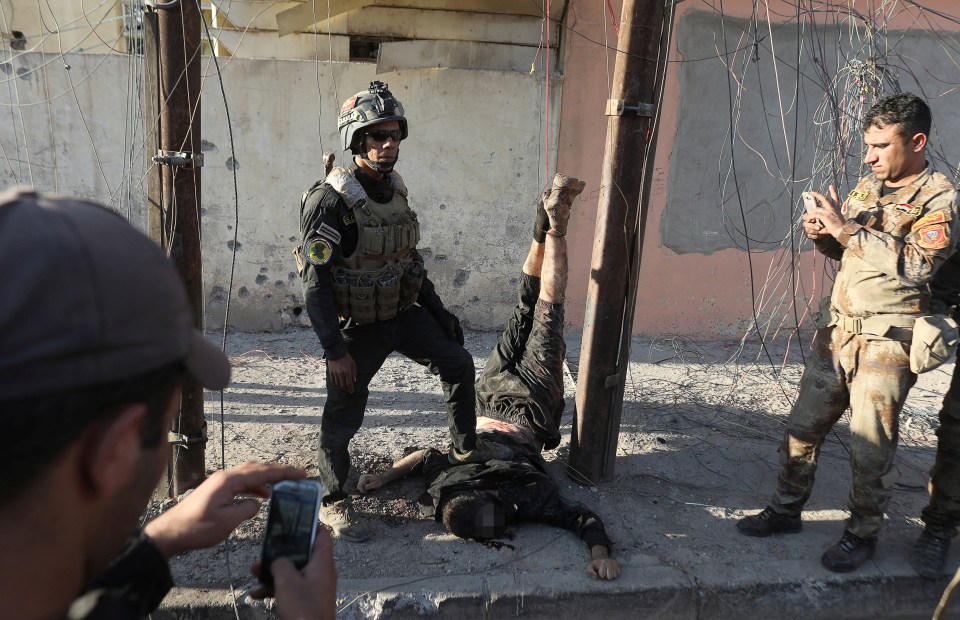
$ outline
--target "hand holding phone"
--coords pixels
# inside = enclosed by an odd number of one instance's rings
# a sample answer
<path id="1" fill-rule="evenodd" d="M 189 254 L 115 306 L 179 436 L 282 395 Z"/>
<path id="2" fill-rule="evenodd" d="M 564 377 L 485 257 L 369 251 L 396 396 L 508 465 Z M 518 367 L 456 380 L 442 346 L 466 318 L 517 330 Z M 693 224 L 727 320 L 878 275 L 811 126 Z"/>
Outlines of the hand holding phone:
<path id="1" fill-rule="evenodd" d="M 262 583 L 269 587 L 274 584 L 270 566 L 278 557 L 288 557 L 298 569 L 303 568 L 310 558 L 315 540 L 322 490 L 321 485 L 315 481 L 305 480 L 286 480 L 273 485 L 260 565 L 259 578 Z"/>
<path id="2" fill-rule="evenodd" d="M 256 515 L 260 508 L 260 502 L 249 495 L 266 499 L 270 492 L 267 485 L 278 481 L 305 478 L 307 471 L 295 467 L 253 462 L 248 462 L 232 468 L 214 473 L 182 501 L 147 524 L 143 529 L 164 556 L 169 559 L 182 552 L 204 548 L 220 543 L 240 524 Z"/>
<path id="3" fill-rule="evenodd" d="M 807 213 L 811 215 L 816 215 L 818 210 L 819 206 L 817 199 L 809 192 L 803 192 L 802 197 L 805 207 Z"/>
<path id="4" fill-rule="evenodd" d="M 281 620 L 336 620 L 337 576 L 332 553 L 332 542 L 326 528 L 320 527 L 318 531 L 311 559 L 303 569 L 297 570 L 285 558 L 273 564 L 274 583 L 273 594 L 276 600 L 274 611 Z"/>

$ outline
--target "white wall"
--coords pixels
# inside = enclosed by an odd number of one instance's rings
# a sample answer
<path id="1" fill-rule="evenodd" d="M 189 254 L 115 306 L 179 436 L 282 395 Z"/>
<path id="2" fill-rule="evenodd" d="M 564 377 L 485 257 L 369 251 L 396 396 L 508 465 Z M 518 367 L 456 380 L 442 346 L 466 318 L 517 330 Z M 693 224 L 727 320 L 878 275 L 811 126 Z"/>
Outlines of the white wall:
<path id="1" fill-rule="evenodd" d="M 249 330 L 272 329 L 297 320 L 294 310 L 303 306 L 291 250 L 297 235 L 300 194 L 321 175 L 321 148 L 336 151 L 342 163 L 335 126 L 339 103 L 375 79 L 385 80 L 407 109 L 411 132 L 397 167 L 410 189 L 411 203 L 421 219 L 427 267 L 444 300 L 470 327 L 497 329 L 514 304 L 514 287 L 529 241 L 538 189 L 544 177 L 543 117 L 545 104 L 542 74 L 442 69 L 420 69 L 375 75 L 376 65 L 282 60 L 219 59 L 232 123 L 235 154 L 232 162 L 228 124 L 216 72 L 209 58 L 205 58 L 202 133 L 206 161 L 202 176 L 204 282 L 208 326 L 222 324 L 231 267 L 235 216 L 240 219 L 230 326 Z M 0 182 L 5 187 L 19 183 L 98 199 L 121 211 L 142 228 L 145 189 L 142 121 L 139 117 L 140 64 L 124 55 L 68 55 L 64 57 L 26 53 L 0 65 Z M 559 119 L 560 81 L 551 83 L 551 150 L 556 143 L 555 119 Z M 232 166 L 236 168 L 240 204 L 235 215 Z"/>
<path id="2" fill-rule="evenodd" d="M 123 10 L 120 0 L 46 0 L 42 3 L 28 0 L 0 0 L 0 50 L 9 50 L 13 33 L 18 31 L 23 37 L 23 51 L 42 51 L 53 54 L 76 52 L 109 53 L 116 50 L 124 51 L 124 43 L 120 38 L 123 27 Z"/>

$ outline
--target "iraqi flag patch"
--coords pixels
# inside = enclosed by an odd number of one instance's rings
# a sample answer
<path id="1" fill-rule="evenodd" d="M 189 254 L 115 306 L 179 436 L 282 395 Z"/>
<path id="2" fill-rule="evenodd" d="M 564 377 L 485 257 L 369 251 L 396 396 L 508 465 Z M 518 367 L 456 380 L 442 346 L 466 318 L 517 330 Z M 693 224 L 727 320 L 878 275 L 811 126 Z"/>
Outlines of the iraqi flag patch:
<path id="1" fill-rule="evenodd" d="M 936 224 L 931 226 L 926 227 L 918 232 L 918 244 L 923 248 L 931 250 L 936 250 L 941 249 L 947 246 L 949 242 L 944 226 L 940 224 Z"/>
<path id="2" fill-rule="evenodd" d="M 897 211 L 902 212 L 910 216 L 914 217 L 919 216 L 922 211 L 922 207 L 918 206 L 914 206 L 906 203 L 897 204 L 894 208 Z"/>

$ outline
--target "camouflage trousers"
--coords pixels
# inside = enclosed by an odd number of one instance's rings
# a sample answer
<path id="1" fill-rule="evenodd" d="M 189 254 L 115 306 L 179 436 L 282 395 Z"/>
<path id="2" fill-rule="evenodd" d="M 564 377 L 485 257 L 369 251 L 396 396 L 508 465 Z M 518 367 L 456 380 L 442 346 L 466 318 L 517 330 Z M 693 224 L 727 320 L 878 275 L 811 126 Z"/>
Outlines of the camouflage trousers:
<path id="1" fill-rule="evenodd" d="M 940 426 L 937 431 L 938 442 L 935 463 L 930 472 L 931 484 L 931 498 L 929 504 L 922 512 L 922 518 L 927 528 L 943 536 L 952 537 L 956 535 L 958 522 L 960 524 L 960 363 L 955 368 L 950 388 L 944 399 L 939 415 Z"/>
<path id="2" fill-rule="evenodd" d="M 845 527 L 855 535 L 869 539 L 877 536 L 896 476 L 892 466 L 898 440 L 899 414 L 909 391 L 918 378 L 909 368 L 909 343 L 884 339 L 868 339 L 845 331 L 838 327 L 825 327 L 817 331 L 814 346 L 801 379 L 799 395 L 789 416 L 783 442 L 780 447 L 780 463 L 777 487 L 770 504 L 777 512 L 799 516 L 812 490 L 820 449 L 829 431 L 849 406 L 851 413 L 850 455 L 853 484 L 848 500 L 851 513 Z"/>

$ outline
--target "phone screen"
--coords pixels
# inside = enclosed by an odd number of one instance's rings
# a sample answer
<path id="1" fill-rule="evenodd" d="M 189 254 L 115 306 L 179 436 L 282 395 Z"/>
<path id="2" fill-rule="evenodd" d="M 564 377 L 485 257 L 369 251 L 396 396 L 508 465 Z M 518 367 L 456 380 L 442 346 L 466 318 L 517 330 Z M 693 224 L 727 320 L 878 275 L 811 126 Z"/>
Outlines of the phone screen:
<path id="1" fill-rule="evenodd" d="M 271 563 L 280 556 L 289 558 L 300 569 L 308 562 L 315 538 L 320 500 L 320 485 L 312 481 L 284 481 L 275 485 L 272 492 L 261 560 L 260 581 L 268 585 L 272 584 Z"/>

